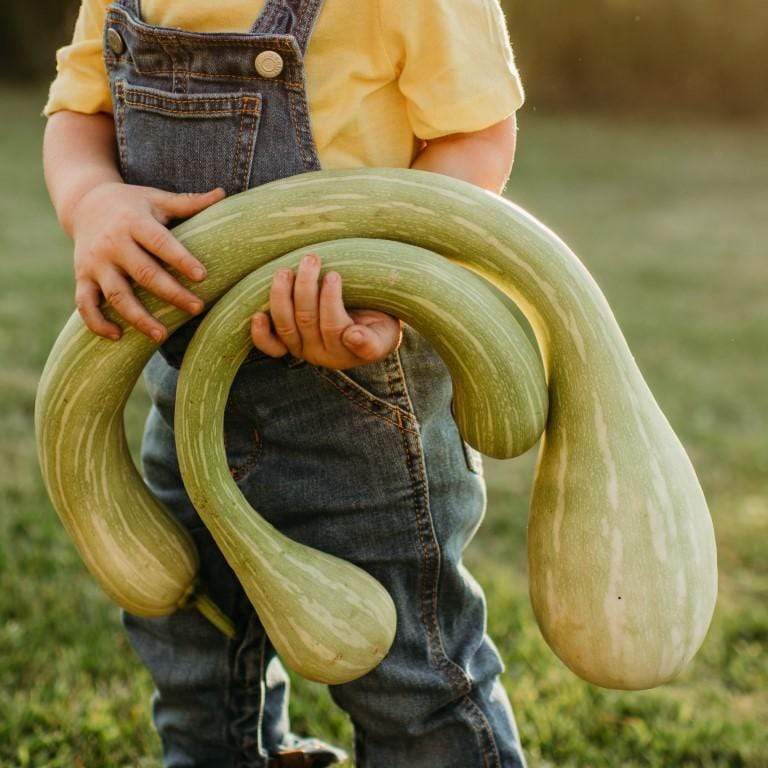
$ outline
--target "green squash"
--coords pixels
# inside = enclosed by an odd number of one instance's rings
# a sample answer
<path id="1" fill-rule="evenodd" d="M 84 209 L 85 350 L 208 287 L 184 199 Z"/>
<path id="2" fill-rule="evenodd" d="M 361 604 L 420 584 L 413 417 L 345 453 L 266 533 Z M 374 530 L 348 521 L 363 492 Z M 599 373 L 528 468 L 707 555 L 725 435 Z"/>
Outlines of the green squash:
<path id="1" fill-rule="evenodd" d="M 185 396 L 179 399 L 180 456 L 186 483 L 200 513 L 252 598 L 270 635 L 295 667 L 314 679 L 348 680 L 376 664 L 394 633 L 394 608 L 365 573 L 284 539 L 251 510 L 225 471 L 221 427 L 221 400 L 247 347 L 243 316 L 232 322 L 232 359 L 225 374 L 209 381 L 204 408 L 186 407 L 201 391 L 207 348 L 219 318 L 228 317 L 237 296 L 246 297 L 250 308 L 265 307 L 265 287 L 276 259 L 295 260 L 302 249 L 321 250 L 326 264 L 339 264 L 350 303 L 397 313 L 435 342 L 453 374 L 455 415 L 462 434 L 477 449 L 497 457 L 515 456 L 533 443 L 545 425 L 533 488 L 528 536 L 530 590 L 534 611 L 547 643 L 576 674 L 600 686 L 633 689 L 653 687 L 673 678 L 693 656 L 705 636 L 714 608 L 717 584 L 714 532 L 702 491 L 688 457 L 645 384 L 602 293 L 579 260 L 556 235 L 523 210 L 500 197 L 444 175 L 405 169 L 357 169 L 307 173 L 274 182 L 226 199 L 175 228 L 173 233 L 208 267 L 209 279 L 193 288 L 210 305 L 249 274 L 202 322 L 183 365 Z M 110 595 L 127 608 L 150 616 L 174 610 L 194 588 L 197 565 L 187 539 L 144 486 L 125 449 L 121 418 L 125 399 L 155 345 L 130 328 L 117 345 L 91 335 L 74 314 L 52 351 L 38 392 L 36 419 L 41 466 L 51 498 L 91 570 Z M 482 287 L 485 279 L 517 303 L 535 332 L 549 392 L 544 399 L 542 370 L 510 311 Z M 326 607 L 334 636 L 322 649 L 309 632 L 307 617 L 297 606 L 305 594 Z M 425 303 L 418 289 L 444 270 L 460 297 L 442 306 L 437 295 Z M 139 288 L 138 297 L 173 331 L 189 317 Z M 342 592 L 296 571 L 295 564 L 311 555 Z M 266 606 L 259 585 L 271 569 L 281 584 L 280 600 Z M 474 345 L 468 319 L 475 312 L 470 295 L 486 309 L 480 315 L 489 331 Z M 213 495 L 194 479 L 207 472 L 217 479 Z M 392 271 L 399 272 L 413 274 L 388 291 Z M 460 327 L 447 328 L 446 315 L 455 316 Z M 375 596 L 365 605 L 353 593 Z"/>

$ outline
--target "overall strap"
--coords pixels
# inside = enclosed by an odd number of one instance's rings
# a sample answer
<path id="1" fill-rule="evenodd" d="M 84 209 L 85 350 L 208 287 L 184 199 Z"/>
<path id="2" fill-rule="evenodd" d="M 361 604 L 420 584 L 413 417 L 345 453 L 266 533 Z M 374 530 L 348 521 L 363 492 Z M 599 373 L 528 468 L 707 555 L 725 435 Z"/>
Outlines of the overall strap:
<path id="1" fill-rule="evenodd" d="M 322 7 L 323 0 L 266 0 L 261 13 L 252 26 L 250 31 L 254 33 L 267 34 L 292 34 L 295 38 L 302 53 L 304 54 L 313 28 Z M 136 2 L 140 0 L 127 0 Z"/>
<path id="2" fill-rule="evenodd" d="M 141 0 L 114 0 L 117 4 L 126 10 L 137 20 L 141 20 Z"/>

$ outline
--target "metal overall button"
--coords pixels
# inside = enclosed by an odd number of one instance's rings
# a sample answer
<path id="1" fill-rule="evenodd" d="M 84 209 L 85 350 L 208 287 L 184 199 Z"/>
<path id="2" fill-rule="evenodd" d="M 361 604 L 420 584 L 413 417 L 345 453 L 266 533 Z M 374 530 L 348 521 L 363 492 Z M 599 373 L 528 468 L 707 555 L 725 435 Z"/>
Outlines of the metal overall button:
<path id="1" fill-rule="evenodd" d="M 277 52 L 270 50 L 266 50 L 257 55 L 254 62 L 256 70 L 260 76 L 267 78 L 273 78 L 278 76 L 281 72 L 283 68 L 283 59 Z"/>
<path id="2" fill-rule="evenodd" d="M 118 56 L 124 52 L 126 47 L 123 39 L 119 32 L 114 27 L 110 27 L 107 31 L 107 42 L 110 49 Z"/>

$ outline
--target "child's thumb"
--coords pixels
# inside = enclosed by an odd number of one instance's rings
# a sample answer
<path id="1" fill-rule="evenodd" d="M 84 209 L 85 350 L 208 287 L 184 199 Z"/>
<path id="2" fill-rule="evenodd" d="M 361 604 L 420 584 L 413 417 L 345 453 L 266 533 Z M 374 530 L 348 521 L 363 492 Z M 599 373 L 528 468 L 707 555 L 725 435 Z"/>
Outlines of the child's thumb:
<path id="1" fill-rule="evenodd" d="M 378 335 L 372 329 L 367 326 L 359 324 L 355 324 L 348 327 L 342 335 L 341 340 L 344 346 L 355 355 L 363 359 L 372 359 L 379 354 L 379 342 Z"/>
<path id="2" fill-rule="evenodd" d="M 160 203 L 165 212 L 173 218 L 187 218 L 201 211 L 225 197 L 226 193 L 223 188 L 219 187 L 207 192 L 197 193 L 179 193 L 165 192 Z"/>

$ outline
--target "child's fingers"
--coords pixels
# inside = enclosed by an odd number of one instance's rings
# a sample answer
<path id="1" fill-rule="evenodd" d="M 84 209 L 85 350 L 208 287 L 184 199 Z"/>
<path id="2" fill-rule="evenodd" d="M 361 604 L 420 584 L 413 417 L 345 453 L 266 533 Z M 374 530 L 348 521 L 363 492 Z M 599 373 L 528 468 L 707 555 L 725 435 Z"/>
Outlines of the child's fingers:
<path id="1" fill-rule="evenodd" d="M 355 322 L 347 312 L 343 302 L 341 276 L 336 272 L 331 271 L 325 275 L 320 287 L 319 308 L 319 327 L 324 347 L 330 353 L 334 355 L 346 350 L 341 340 L 341 334 L 346 328 Z"/>
<path id="2" fill-rule="evenodd" d="M 396 349 L 400 340 L 401 328 L 398 320 L 382 313 L 382 318 L 373 320 L 369 316 L 367 324 L 356 323 L 345 330 L 342 336 L 342 342 L 347 349 L 360 358 L 370 362 L 382 360 Z"/>
<path id="3" fill-rule="evenodd" d="M 300 357 L 302 349 L 302 340 L 295 323 L 293 300 L 293 292 L 294 276 L 292 270 L 285 268 L 276 271 L 270 290 L 270 313 L 275 331 L 280 339 L 295 357 Z"/>
<path id="4" fill-rule="evenodd" d="M 382 342 L 379 336 L 370 326 L 352 325 L 342 334 L 342 342 L 347 350 L 351 352 L 360 359 L 370 362 L 385 358 L 387 354 L 382 354 Z"/>
<path id="5" fill-rule="evenodd" d="M 264 312 L 256 312 L 251 319 L 251 336 L 255 347 L 267 355 L 274 357 L 281 357 L 287 354 L 289 350 L 285 344 L 278 338 L 271 328 L 269 316 Z"/>
<path id="6" fill-rule="evenodd" d="M 165 338 L 168 331 L 163 324 L 151 315 L 135 296 L 127 279 L 114 268 L 110 266 L 102 271 L 98 277 L 99 285 L 108 303 L 132 326 L 160 344 Z"/>
<path id="7" fill-rule="evenodd" d="M 202 300 L 189 290 L 184 287 L 159 264 L 133 241 L 128 241 L 121 249 L 121 256 L 118 262 L 123 269 L 135 279 L 137 283 L 165 301 L 191 314 L 197 314 L 205 307 Z"/>
<path id="8" fill-rule="evenodd" d="M 187 218 L 201 211 L 224 198 L 226 194 L 225 190 L 219 187 L 204 193 L 175 193 L 153 189 L 152 199 L 155 206 L 164 214 L 163 219 L 167 221 L 178 218 Z"/>
<path id="9" fill-rule="evenodd" d="M 98 285 L 90 279 L 79 279 L 76 286 L 75 299 L 76 306 L 85 324 L 90 330 L 98 335 L 111 338 L 116 341 L 121 337 L 121 327 L 107 320 L 102 313 L 99 306 L 101 297 L 101 292 Z"/>
<path id="10" fill-rule="evenodd" d="M 302 259 L 298 267 L 293 289 L 293 298 L 295 323 L 301 338 L 303 350 L 321 348 L 323 342 L 320 334 L 318 301 L 319 295 L 318 281 L 320 270 L 320 260 L 316 253 L 308 253 Z"/>
<path id="11" fill-rule="evenodd" d="M 202 263 L 193 256 L 171 233 L 165 226 L 147 214 L 139 220 L 133 223 L 130 229 L 130 235 L 150 253 L 156 256 L 177 269 L 188 278 L 198 281 L 204 279 L 206 271 Z"/>

